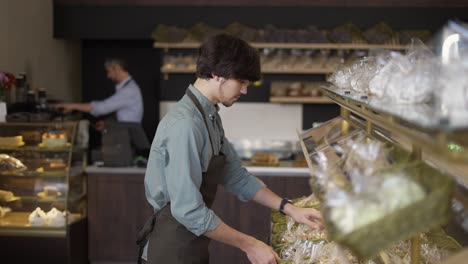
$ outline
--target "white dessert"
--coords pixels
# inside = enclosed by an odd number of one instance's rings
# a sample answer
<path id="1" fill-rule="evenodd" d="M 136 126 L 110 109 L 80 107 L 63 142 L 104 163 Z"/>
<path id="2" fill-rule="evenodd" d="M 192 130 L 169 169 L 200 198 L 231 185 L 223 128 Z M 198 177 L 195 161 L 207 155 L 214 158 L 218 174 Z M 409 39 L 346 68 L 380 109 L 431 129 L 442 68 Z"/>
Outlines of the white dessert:
<path id="1" fill-rule="evenodd" d="M 66 213 L 58 210 L 54 207 L 48 212 L 47 213 L 47 224 L 48 226 L 57 227 L 64 226 L 66 222 Z"/>
<path id="2" fill-rule="evenodd" d="M 28 221 L 29 219 L 29 224 L 32 226 L 43 226 L 47 224 L 47 216 L 46 214 L 41 208 L 37 207 L 29 216 Z"/>
<path id="3" fill-rule="evenodd" d="M 42 143 L 44 147 L 62 147 L 66 145 L 68 140 L 67 141 L 67 137 L 66 133 L 44 133 L 42 136 Z"/>
<path id="4" fill-rule="evenodd" d="M 45 186 L 44 189 L 44 195 L 47 196 L 57 196 L 59 192 L 57 187 L 53 186 L 52 186 L 48 185 L 50 186 Z M 53 209 L 55 209 L 54 207 Z"/>

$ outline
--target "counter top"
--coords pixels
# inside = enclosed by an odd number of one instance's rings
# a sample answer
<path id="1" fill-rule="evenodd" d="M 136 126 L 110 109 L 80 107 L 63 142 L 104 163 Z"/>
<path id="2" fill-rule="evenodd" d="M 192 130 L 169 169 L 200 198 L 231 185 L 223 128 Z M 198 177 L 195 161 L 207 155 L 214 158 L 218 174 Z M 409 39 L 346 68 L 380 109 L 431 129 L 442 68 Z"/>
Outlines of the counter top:
<path id="1" fill-rule="evenodd" d="M 256 176 L 273 176 L 296 177 L 310 177 L 309 170 L 307 167 L 299 167 L 287 166 L 289 162 L 281 162 L 279 166 L 275 167 L 249 166 L 249 162 L 245 162 L 244 167 L 251 173 Z M 86 172 L 92 174 L 101 174 L 105 173 L 110 174 L 144 174 L 146 169 L 145 168 L 129 167 L 109 167 L 91 166 L 86 167 Z"/>

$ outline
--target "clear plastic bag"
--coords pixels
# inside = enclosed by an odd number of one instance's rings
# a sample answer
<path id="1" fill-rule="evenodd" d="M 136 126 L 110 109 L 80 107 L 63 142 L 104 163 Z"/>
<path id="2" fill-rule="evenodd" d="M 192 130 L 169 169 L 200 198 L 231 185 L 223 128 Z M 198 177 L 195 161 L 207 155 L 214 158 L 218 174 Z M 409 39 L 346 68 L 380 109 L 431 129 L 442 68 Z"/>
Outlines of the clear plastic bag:
<path id="1" fill-rule="evenodd" d="M 379 97 L 384 97 L 399 103 L 426 103 L 431 100 L 437 83 L 437 77 L 440 68 L 435 55 L 420 41 L 415 41 L 407 51 L 405 56 L 397 53 L 392 53 L 391 58 L 382 68 L 377 70 L 375 75 L 369 82 L 369 91 L 373 94 Z"/>

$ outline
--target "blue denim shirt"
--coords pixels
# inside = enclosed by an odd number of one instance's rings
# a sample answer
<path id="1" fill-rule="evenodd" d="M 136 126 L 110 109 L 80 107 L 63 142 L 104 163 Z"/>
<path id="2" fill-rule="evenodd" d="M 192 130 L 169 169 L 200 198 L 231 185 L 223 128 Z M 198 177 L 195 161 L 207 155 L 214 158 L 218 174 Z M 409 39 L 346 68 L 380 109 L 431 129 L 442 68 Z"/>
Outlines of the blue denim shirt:
<path id="1" fill-rule="evenodd" d="M 127 78 L 115 86 L 116 92 L 111 96 L 101 101 L 91 101 L 92 109 L 90 113 L 94 116 L 100 116 L 116 112 L 117 121 L 126 122 L 130 122 L 141 123 L 143 116 L 143 102 L 140 89 L 137 83 L 130 77 Z"/>
<path id="2" fill-rule="evenodd" d="M 145 177 L 145 186 L 146 198 L 156 211 L 160 209 L 170 201 L 171 212 L 175 219 L 193 233 L 198 236 L 214 229 L 220 224 L 220 220 L 212 210 L 206 207 L 199 189 L 202 182 L 202 172 L 207 170 L 210 160 L 213 155 L 207 130 L 201 114 L 186 94 L 165 116 L 159 124 L 152 144 Z M 246 201 L 251 199 L 264 184 L 258 179 L 252 175 L 241 165 L 241 161 L 232 146 L 224 136 L 224 132 L 218 112 L 219 108 L 213 104 L 194 87 L 190 84 L 189 88 L 200 102 L 205 112 L 209 128 L 213 136 L 215 153 L 221 151 L 226 157 L 226 164 L 224 170 L 223 184 L 226 189 L 237 196 L 241 200 Z"/>

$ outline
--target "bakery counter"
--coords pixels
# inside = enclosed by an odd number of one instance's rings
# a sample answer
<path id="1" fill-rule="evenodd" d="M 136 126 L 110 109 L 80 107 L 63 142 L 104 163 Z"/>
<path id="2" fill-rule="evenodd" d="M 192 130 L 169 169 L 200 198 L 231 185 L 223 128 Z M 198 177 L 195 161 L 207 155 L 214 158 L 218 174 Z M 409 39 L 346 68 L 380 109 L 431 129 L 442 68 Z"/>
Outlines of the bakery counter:
<path id="1" fill-rule="evenodd" d="M 137 257 L 136 237 L 139 229 L 152 213 L 152 209 L 146 201 L 144 189 L 144 177 L 145 169 L 139 168 L 115 168 L 90 166 L 86 170 L 88 177 L 88 212 L 89 258 L 91 263 L 104 263 L 108 262 L 127 263 L 134 262 Z M 241 202 L 234 196 L 226 191 L 220 186 L 212 209 L 225 222 L 234 228 L 251 235 L 267 243 L 270 235 L 270 210 L 252 202 Z M 278 167 L 257 167 L 245 162 L 244 166 L 253 174 L 262 180 L 269 188 L 282 197 L 292 198 L 310 194 L 310 189 L 308 184 L 309 174 L 309 168 L 293 167 L 293 162 L 281 161 Z M 211 263 L 221 263 L 228 264 L 249 263 L 241 251 L 213 241 L 210 248 L 211 256 Z"/>
<path id="2" fill-rule="evenodd" d="M 250 162 L 246 161 L 242 164 L 249 172 L 256 176 L 269 176 L 292 177 L 310 177 L 309 170 L 307 167 L 296 167 L 292 161 L 280 161 L 280 165 L 272 167 L 266 166 L 253 166 Z M 118 175 L 135 174 L 144 174 L 146 169 L 145 168 L 129 167 L 108 167 L 92 166 L 88 166 L 85 171 L 89 174 L 114 174 Z"/>

